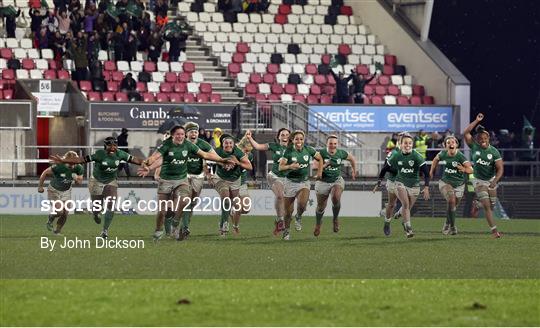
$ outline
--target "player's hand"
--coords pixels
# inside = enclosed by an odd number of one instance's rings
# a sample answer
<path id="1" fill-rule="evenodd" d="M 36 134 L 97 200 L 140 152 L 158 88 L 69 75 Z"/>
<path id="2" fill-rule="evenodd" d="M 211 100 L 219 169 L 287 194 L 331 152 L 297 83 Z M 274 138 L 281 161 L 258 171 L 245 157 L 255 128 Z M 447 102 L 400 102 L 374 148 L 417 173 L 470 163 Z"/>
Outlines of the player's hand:
<path id="1" fill-rule="evenodd" d="M 476 117 L 476 121 L 477 121 L 479 122 L 483 120 L 484 116 L 484 115 L 483 113 L 479 113 Z"/>
<path id="2" fill-rule="evenodd" d="M 38 189 L 38 193 L 43 193 L 44 191 L 44 190 L 43 186 L 39 186 Z"/>
<path id="3" fill-rule="evenodd" d="M 144 166 L 137 169 L 137 175 L 144 178 L 145 177 L 150 173 L 150 169 L 148 167 Z"/>
<path id="4" fill-rule="evenodd" d="M 493 181 L 492 181 L 489 186 L 490 189 L 495 189 L 497 186 L 497 182 Z"/>
<path id="5" fill-rule="evenodd" d="M 465 167 L 460 163 L 458 163 L 456 167 L 458 170 L 458 171 L 463 172 L 465 172 Z"/>
<path id="6" fill-rule="evenodd" d="M 240 163 L 238 159 L 234 156 L 230 156 L 232 157 L 225 158 L 223 163 L 224 167 L 228 165 L 239 165 Z"/>
<path id="7" fill-rule="evenodd" d="M 351 171 L 351 176 L 352 180 L 356 180 L 356 171 L 354 170 Z"/>
<path id="8" fill-rule="evenodd" d="M 57 164 L 61 164 L 62 162 L 62 157 L 59 155 L 52 155 L 49 158 L 53 163 Z"/>
<path id="9" fill-rule="evenodd" d="M 316 181 L 317 179 L 318 181 L 322 180 L 322 175 L 317 175 L 314 177 Z"/>
<path id="10" fill-rule="evenodd" d="M 251 130 L 247 130 L 245 134 L 245 136 L 249 139 L 253 138 L 252 137 L 252 133 Z"/>
<path id="11" fill-rule="evenodd" d="M 430 199 L 430 195 L 429 188 L 428 186 L 425 186 L 422 191 L 424 200 L 428 200 Z"/>
<path id="12" fill-rule="evenodd" d="M 292 170 L 296 170 L 300 168 L 300 164 L 297 162 L 293 162 L 293 163 L 289 165 L 289 169 Z"/>
<path id="13" fill-rule="evenodd" d="M 374 193 L 378 191 L 381 186 L 381 180 L 378 180 L 374 187 L 372 191 Z"/>

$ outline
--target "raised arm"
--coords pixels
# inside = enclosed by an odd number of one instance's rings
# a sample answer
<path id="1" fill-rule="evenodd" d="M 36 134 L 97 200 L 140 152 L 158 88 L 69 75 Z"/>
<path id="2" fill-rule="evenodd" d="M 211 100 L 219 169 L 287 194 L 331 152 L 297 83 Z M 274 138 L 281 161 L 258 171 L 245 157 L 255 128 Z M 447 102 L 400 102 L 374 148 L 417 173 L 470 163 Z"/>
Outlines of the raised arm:
<path id="1" fill-rule="evenodd" d="M 39 194 L 40 193 L 43 193 L 44 191 L 43 185 L 46 178 L 48 176 L 52 175 L 52 169 L 53 168 L 49 167 L 41 173 L 39 180 L 38 189 Z"/>
<path id="2" fill-rule="evenodd" d="M 249 129 L 246 133 L 246 136 L 248 140 L 253 147 L 255 149 L 258 151 L 264 151 L 268 150 L 269 146 L 268 144 L 260 144 L 255 141 L 252 136 L 252 134 L 250 130 Z"/>
<path id="3" fill-rule="evenodd" d="M 231 161 L 230 159 L 226 159 L 222 158 L 214 151 L 206 152 L 202 150 L 199 149 L 197 152 L 197 155 L 202 158 L 206 160 L 213 161 L 219 163 L 230 163 Z"/>
<path id="4" fill-rule="evenodd" d="M 472 122 L 465 128 L 464 133 L 465 142 L 470 146 L 472 145 L 474 141 L 471 133 L 478 123 L 482 121 L 484 117 L 485 116 L 481 113 L 479 113 L 476 117 L 476 119 Z"/>
<path id="5" fill-rule="evenodd" d="M 357 170 L 356 161 L 355 157 L 350 153 L 348 153 L 347 159 L 350 163 L 352 168 L 352 171 L 351 175 L 353 180 L 356 180 L 356 174 Z"/>
<path id="6" fill-rule="evenodd" d="M 322 177 L 322 175 L 324 167 L 324 161 L 322 157 L 319 152 L 316 152 L 313 158 L 319 162 L 317 168 L 316 178 L 320 180 Z"/>
<path id="7" fill-rule="evenodd" d="M 429 174 L 430 179 L 433 179 L 434 174 L 437 168 L 439 161 L 440 161 L 438 153 L 433 160 L 432 163 Z"/>

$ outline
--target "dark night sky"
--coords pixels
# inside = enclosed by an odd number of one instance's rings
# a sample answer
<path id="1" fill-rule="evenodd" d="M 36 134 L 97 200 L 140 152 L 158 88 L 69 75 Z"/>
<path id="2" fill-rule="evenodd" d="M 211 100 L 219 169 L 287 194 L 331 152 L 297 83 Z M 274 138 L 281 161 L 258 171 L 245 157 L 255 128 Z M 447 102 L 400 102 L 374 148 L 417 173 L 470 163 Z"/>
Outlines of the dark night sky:
<path id="1" fill-rule="evenodd" d="M 530 118 L 540 94 L 540 0 L 435 0 L 431 25 L 430 38 L 471 82 L 471 114 L 474 118 L 479 111 L 486 115 L 485 126 L 494 130 L 505 128 L 516 132 L 521 131 L 523 114 Z M 532 123 L 536 127 L 540 127 L 540 107 Z"/>

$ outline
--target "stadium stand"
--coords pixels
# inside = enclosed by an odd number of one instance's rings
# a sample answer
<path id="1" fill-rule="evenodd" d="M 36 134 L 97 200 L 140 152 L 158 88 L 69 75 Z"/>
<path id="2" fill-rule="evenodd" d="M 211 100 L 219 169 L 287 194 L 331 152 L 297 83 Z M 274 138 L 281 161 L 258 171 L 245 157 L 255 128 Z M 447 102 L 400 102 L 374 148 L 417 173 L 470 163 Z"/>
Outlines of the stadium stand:
<path id="1" fill-rule="evenodd" d="M 434 104 L 434 98 L 426 95 L 423 86 L 413 84 L 413 76 L 405 74 L 406 68 L 398 64 L 397 57 L 386 53 L 386 48 L 353 13 L 349 6 L 324 0 L 311 0 L 305 5 L 288 5 L 288 1 L 272 0 L 266 13 L 239 13 L 232 16 L 232 22 L 225 21 L 225 14 L 216 11 L 216 0 L 202 1 L 203 5 L 204 12 L 190 1 L 178 3 L 176 20 L 187 23 L 192 28 L 185 51 L 177 61 L 167 62 L 170 43 L 166 43 L 157 62 L 150 61 L 146 52 L 137 51 L 136 60 L 128 61 L 123 60 L 115 61 L 111 51 L 99 50 L 97 57 L 103 67 L 103 77 L 106 87 L 84 80 L 78 82 L 79 89 L 92 101 L 124 100 L 128 96 L 119 86 L 126 73 L 131 72 L 137 81 L 137 89 L 144 101 L 217 102 L 236 102 L 240 100 L 236 87 L 241 89 L 243 96 L 253 97 L 259 100 L 296 101 L 311 103 L 331 103 L 335 90 L 335 80 L 329 73 L 330 69 L 347 74 L 352 70 L 365 77 L 376 72 L 376 63 L 382 64 L 382 73 L 365 87 L 366 102 L 374 104 Z M 37 43 L 28 38 L 8 38 L 0 40 L 0 61 L 2 98 L 9 99 L 14 79 L 70 79 L 75 68 L 74 59 L 59 61 L 51 49 L 36 49 Z M 16 2 L 28 17 L 28 4 Z M 10 5 L 9 1 L 4 1 L 4 6 Z"/>

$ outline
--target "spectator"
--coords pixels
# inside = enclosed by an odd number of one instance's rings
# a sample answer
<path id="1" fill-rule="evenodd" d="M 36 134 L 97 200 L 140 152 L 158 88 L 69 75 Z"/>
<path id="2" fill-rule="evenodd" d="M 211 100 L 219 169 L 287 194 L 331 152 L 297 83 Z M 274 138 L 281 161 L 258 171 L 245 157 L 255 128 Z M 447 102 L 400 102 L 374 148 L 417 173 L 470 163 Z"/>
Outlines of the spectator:
<path id="1" fill-rule="evenodd" d="M 354 103 L 360 104 L 364 103 L 364 98 L 365 100 L 366 96 L 364 93 L 364 89 L 366 85 L 373 80 L 376 76 L 376 74 L 373 74 L 369 79 L 365 79 L 361 76 L 357 74 L 354 70 L 351 70 L 352 82 L 353 84 L 351 93 Z"/>
<path id="2" fill-rule="evenodd" d="M 126 128 L 122 128 L 121 133 L 117 138 L 118 146 L 119 149 L 124 151 L 129 154 L 128 143 L 128 131 Z M 118 168 L 119 171 L 124 170 L 128 179 L 129 179 L 130 175 L 130 172 L 129 163 L 125 162 L 121 162 Z"/>
<path id="3" fill-rule="evenodd" d="M 65 49 L 66 42 L 64 36 L 59 32 L 61 31 L 57 31 L 51 39 L 52 41 L 52 47 L 51 47 L 53 51 L 55 56 L 55 60 L 61 60 L 64 56 L 66 48 Z"/>
<path id="4" fill-rule="evenodd" d="M 42 27 L 37 36 L 35 41 L 36 43 L 36 47 L 40 49 L 48 49 L 49 47 L 49 35 L 48 30 L 46 27 Z"/>
<path id="5" fill-rule="evenodd" d="M 83 19 L 79 11 L 74 11 L 76 12 L 72 12 L 70 17 L 71 21 L 71 23 L 70 27 L 73 34 L 77 35 L 79 31 L 81 31 L 83 27 Z"/>
<path id="6" fill-rule="evenodd" d="M 155 6 L 153 11 L 156 17 L 160 16 L 165 17 L 169 16 L 168 15 L 167 13 L 168 11 L 168 3 L 162 0 L 157 0 L 157 2 Z"/>
<path id="7" fill-rule="evenodd" d="M 125 92 L 134 91 L 136 88 L 136 81 L 133 79 L 132 74 L 133 73 L 127 73 L 123 80 L 121 81 L 120 90 Z"/>
<path id="8" fill-rule="evenodd" d="M 427 134 L 424 130 L 420 130 L 417 136 L 415 137 L 413 146 L 420 155 L 425 159 L 426 159 L 427 154 L 427 150 L 428 140 L 429 138 Z"/>
<path id="9" fill-rule="evenodd" d="M 89 61 L 87 55 L 87 39 L 82 32 L 79 31 L 75 40 L 71 43 L 71 47 L 70 51 L 75 65 L 75 74 L 72 74 L 75 76 L 74 80 L 79 81 L 84 80 L 88 80 L 88 71 Z"/>
<path id="10" fill-rule="evenodd" d="M 213 134 L 211 144 L 213 148 L 219 148 L 221 145 L 220 138 L 222 135 L 223 134 L 221 129 L 218 127 L 213 130 Z"/>
<path id="11" fill-rule="evenodd" d="M 427 151 L 427 158 L 425 159 L 431 160 L 435 157 L 440 150 L 437 148 L 445 148 L 441 146 L 444 139 L 442 139 L 441 135 L 436 132 L 433 132 L 427 142 L 427 148 L 432 149 L 432 150 Z"/>
<path id="12" fill-rule="evenodd" d="M 112 37 L 112 41 L 114 52 L 114 58 L 117 62 L 118 61 L 124 60 L 123 55 L 124 57 L 124 49 L 125 45 L 121 34 L 119 33 L 114 33 Z"/>
<path id="13" fill-rule="evenodd" d="M 212 130 L 206 130 L 204 136 L 204 140 L 208 142 L 210 144 L 211 144 L 213 139 L 212 136 Z"/>
<path id="14" fill-rule="evenodd" d="M 64 35 L 69 31 L 71 23 L 71 19 L 70 19 L 66 10 L 62 10 L 64 11 L 59 12 L 57 19 L 58 19 L 58 30 L 60 34 Z"/>
<path id="15" fill-rule="evenodd" d="M 174 32 L 171 36 L 167 37 L 164 39 L 170 42 L 169 53 L 169 61 L 173 62 L 178 61 L 181 52 L 185 52 L 186 50 L 186 41 L 188 37 L 188 35 L 184 33 L 178 32 Z"/>
<path id="16" fill-rule="evenodd" d="M 67 6 L 70 3 L 64 0 L 53 0 L 53 5 L 54 3 L 55 10 L 57 13 L 62 11 L 66 11 L 67 10 Z"/>
<path id="17" fill-rule="evenodd" d="M 155 30 L 150 37 L 149 42 L 149 51 L 148 56 L 149 60 L 154 61 L 152 62 L 157 62 L 159 57 L 160 57 L 162 49 L 163 41 L 158 31 L 159 30 Z"/>
<path id="18" fill-rule="evenodd" d="M 40 30 L 43 19 L 47 16 L 41 14 L 40 9 L 30 9 L 29 11 L 29 15 L 31 18 L 31 30 L 34 34 L 35 37 L 37 37 Z"/>
<path id="19" fill-rule="evenodd" d="M 393 133 L 391 137 L 387 142 L 385 151 L 387 155 L 391 153 L 394 148 L 396 147 L 398 138 L 398 134 L 397 133 Z"/>
<path id="20" fill-rule="evenodd" d="M 232 8 L 231 0 L 218 0 L 217 7 L 217 11 L 220 12 L 224 13 L 230 11 Z"/>
<path id="21" fill-rule="evenodd" d="M 349 103 L 349 95 L 348 82 L 353 78 L 352 74 L 345 78 L 343 73 L 339 71 L 339 74 L 337 74 L 331 69 L 330 71 L 334 78 L 336 83 L 336 94 L 334 97 L 334 103 Z"/>
<path id="22" fill-rule="evenodd" d="M 127 61 L 134 61 L 136 60 L 137 46 L 137 41 L 134 35 L 135 34 L 129 34 L 127 43 L 125 45 L 123 58 Z"/>
<path id="23" fill-rule="evenodd" d="M 94 30 L 94 23 L 98 16 L 98 13 L 96 9 L 94 4 L 92 4 L 90 8 L 87 12 L 84 18 L 84 31 L 87 33 L 92 33 Z"/>
<path id="24" fill-rule="evenodd" d="M 15 38 L 16 20 L 16 18 L 20 16 L 21 12 L 21 10 L 19 9 L 14 13 L 5 14 L 5 20 L 6 36 L 9 38 Z"/>
<path id="25" fill-rule="evenodd" d="M 243 0 L 231 0 L 230 10 L 235 13 L 239 13 L 243 12 L 242 1 Z"/>
<path id="26" fill-rule="evenodd" d="M 88 60 L 91 64 L 92 63 L 97 60 L 97 56 L 99 48 L 98 47 L 98 42 L 96 39 L 95 33 L 89 33 L 87 37 L 87 54 Z"/>
<path id="27" fill-rule="evenodd" d="M 57 31 L 59 24 L 58 20 L 54 14 L 54 12 L 53 11 L 49 11 L 48 16 L 45 18 L 43 20 L 41 24 L 43 27 L 47 27 L 49 33 L 54 33 Z"/>
<path id="28" fill-rule="evenodd" d="M 69 5 L 68 8 L 69 12 L 73 13 L 78 12 L 80 12 L 82 8 L 82 6 L 79 0 L 71 0 Z"/>

